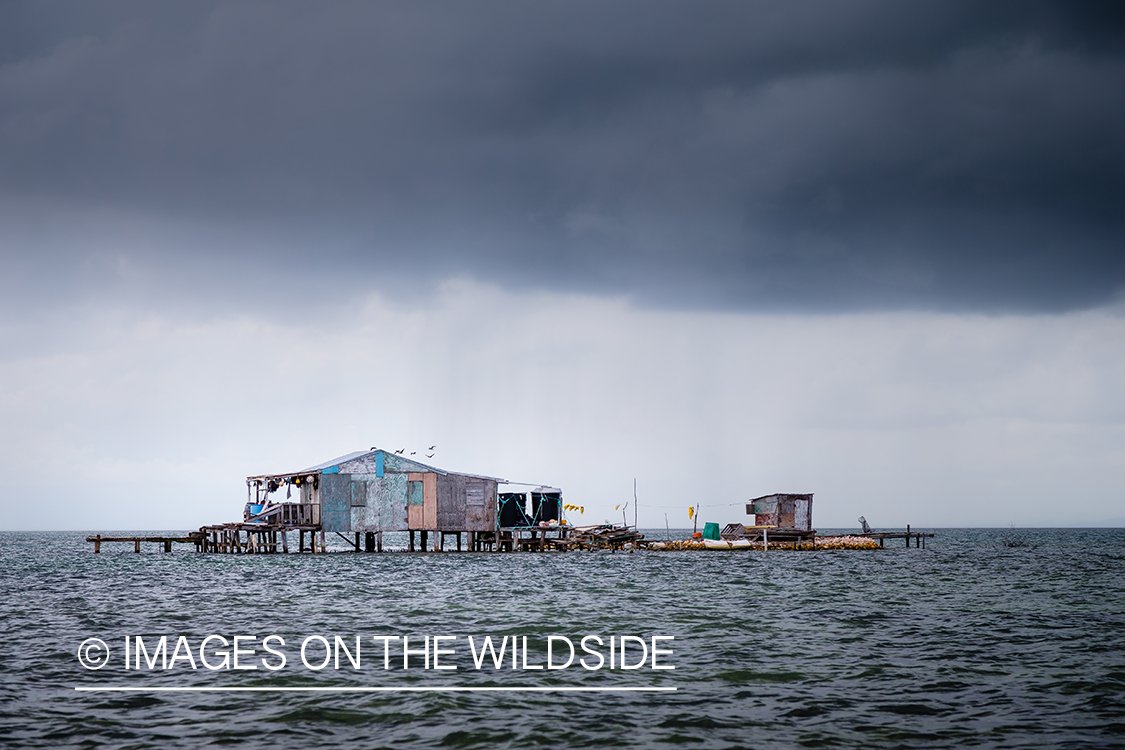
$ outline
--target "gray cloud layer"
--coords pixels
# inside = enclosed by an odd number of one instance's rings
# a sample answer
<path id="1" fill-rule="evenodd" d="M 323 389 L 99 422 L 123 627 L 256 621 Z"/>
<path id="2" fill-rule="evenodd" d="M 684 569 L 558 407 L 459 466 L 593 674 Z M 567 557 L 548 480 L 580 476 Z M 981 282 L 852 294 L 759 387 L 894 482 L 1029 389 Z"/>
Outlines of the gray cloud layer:
<path id="1" fill-rule="evenodd" d="M 1105 304 L 1125 286 L 1125 12 L 1113 5 L 1014 3 L 649 3 L 295 4 L 231 3 L 3 4 L 0 11 L 0 234 L 8 295 L 77 289 L 90 282 L 160 288 L 163 295 L 221 275 L 220 297 L 262 278 L 305 273 L 343 293 L 379 284 L 466 275 L 510 285 L 629 295 L 647 304 L 752 309 L 858 309 L 1061 310 Z"/>

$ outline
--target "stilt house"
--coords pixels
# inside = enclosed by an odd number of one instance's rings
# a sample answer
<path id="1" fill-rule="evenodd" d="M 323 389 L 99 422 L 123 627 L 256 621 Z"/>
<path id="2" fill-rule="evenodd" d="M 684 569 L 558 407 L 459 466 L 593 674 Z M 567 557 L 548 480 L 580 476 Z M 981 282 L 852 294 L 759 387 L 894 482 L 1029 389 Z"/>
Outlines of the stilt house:
<path id="1" fill-rule="evenodd" d="M 497 519 L 497 485 L 505 480 L 493 477 L 450 472 L 375 447 L 368 451 L 355 452 L 296 472 L 247 477 L 249 515 L 258 513 L 271 502 L 291 503 L 294 489 L 298 490 L 300 506 L 307 507 L 309 519 L 327 532 L 349 533 L 417 530 L 447 532 L 494 532 Z M 285 489 L 285 496 L 273 495 Z"/>

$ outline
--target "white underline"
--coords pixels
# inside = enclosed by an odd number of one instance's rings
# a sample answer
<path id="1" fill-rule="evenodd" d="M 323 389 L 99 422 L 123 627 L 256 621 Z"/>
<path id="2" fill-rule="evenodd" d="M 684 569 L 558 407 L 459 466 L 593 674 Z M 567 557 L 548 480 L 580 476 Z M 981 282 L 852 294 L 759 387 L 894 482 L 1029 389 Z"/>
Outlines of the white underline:
<path id="1" fill-rule="evenodd" d="M 282 686 L 234 687 L 133 687 L 103 685 L 99 686 L 76 686 L 74 691 L 85 692 L 667 692 L 676 691 L 677 687 L 493 687 L 489 686 L 477 687 L 443 686 L 421 687 L 308 687 Z"/>

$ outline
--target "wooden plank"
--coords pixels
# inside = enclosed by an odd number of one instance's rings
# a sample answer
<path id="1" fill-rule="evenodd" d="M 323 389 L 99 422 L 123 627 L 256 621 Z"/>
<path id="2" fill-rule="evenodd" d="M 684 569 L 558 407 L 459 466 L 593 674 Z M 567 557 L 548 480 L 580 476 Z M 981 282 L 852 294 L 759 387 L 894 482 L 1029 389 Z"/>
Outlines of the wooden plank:
<path id="1" fill-rule="evenodd" d="M 436 474 L 429 473 L 424 475 L 423 482 L 423 521 L 422 528 L 429 530 L 436 530 L 438 527 L 438 486 Z"/>
<path id="2" fill-rule="evenodd" d="M 411 505 L 407 506 L 408 516 L 408 528 L 413 529 L 419 529 L 423 528 L 423 505 Z"/>

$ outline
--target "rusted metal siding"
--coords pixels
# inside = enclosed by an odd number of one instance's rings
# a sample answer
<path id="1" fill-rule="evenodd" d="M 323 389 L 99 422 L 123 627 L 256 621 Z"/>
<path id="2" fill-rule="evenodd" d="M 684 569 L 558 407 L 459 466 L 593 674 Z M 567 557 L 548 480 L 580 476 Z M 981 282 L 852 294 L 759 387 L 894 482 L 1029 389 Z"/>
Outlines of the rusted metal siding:
<path id="1" fill-rule="evenodd" d="M 812 530 L 812 494 L 777 494 L 754 499 L 746 505 L 746 513 L 754 515 L 756 525 L 771 526 L 787 529 Z"/>
<path id="2" fill-rule="evenodd" d="M 778 506 L 777 497 L 760 499 L 753 502 L 752 507 L 755 517 L 755 525 L 764 526 L 774 526 L 778 525 Z"/>

